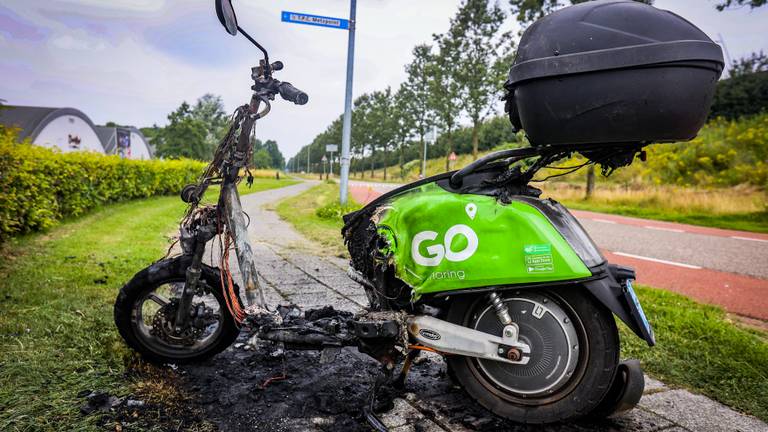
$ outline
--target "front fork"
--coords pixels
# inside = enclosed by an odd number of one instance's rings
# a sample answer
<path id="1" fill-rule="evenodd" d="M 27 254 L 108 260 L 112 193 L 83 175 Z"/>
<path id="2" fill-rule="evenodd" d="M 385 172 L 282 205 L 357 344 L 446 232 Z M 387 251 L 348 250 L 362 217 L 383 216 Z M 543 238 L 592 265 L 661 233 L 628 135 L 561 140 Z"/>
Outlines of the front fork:
<path id="1" fill-rule="evenodd" d="M 186 270 L 185 284 L 183 285 L 182 292 L 179 298 L 179 304 L 176 313 L 175 328 L 178 333 L 185 328 L 190 317 L 191 305 L 193 298 L 199 287 L 202 270 L 202 258 L 205 251 L 205 246 L 207 242 L 215 236 L 216 232 L 215 228 L 211 226 L 201 226 L 195 234 L 192 263 Z"/>

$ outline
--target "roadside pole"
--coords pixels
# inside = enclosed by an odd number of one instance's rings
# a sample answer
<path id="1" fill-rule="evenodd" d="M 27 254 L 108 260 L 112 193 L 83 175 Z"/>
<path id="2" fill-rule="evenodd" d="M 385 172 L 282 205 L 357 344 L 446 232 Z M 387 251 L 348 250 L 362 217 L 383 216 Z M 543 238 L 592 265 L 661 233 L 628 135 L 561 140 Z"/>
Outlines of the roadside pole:
<path id="1" fill-rule="evenodd" d="M 340 182 L 340 201 L 342 205 L 347 204 L 348 184 L 350 161 L 351 118 L 352 93 L 353 77 L 354 55 L 354 49 L 356 22 L 356 0 L 350 0 L 350 11 L 348 37 L 348 48 L 347 59 L 346 82 L 345 107 L 343 125 Z"/>
<path id="2" fill-rule="evenodd" d="M 340 202 L 346 205 L 347 197 L 350 162 L 351 116 L 354 52 L 354 48 L 356 20 L 356 0 L 350 0 L 350 13 L 349 20 L 345 19 L 286 11 L 281 11 L 281 21 L 288 23 L 301 24 L 339 29 L 348 31 L 348 44 L 346 77 L 345 108 L 343 121 L 340 181 Z"/>
<path id="3" fill-rule="evenodd" d="M 311 172 L 310 167 L 310 147 L 308 144 L 307 149 L 307 174 L 309 174 Z"/>

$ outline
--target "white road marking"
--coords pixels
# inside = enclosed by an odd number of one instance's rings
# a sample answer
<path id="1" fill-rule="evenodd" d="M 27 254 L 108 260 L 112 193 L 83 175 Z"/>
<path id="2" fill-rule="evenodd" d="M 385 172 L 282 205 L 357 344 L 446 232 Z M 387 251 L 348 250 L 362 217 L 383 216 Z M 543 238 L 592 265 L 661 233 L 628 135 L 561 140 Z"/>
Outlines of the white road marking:
<path id="1" fill-rule="evenodd" d="M 612 252 L 616 255 L 628 257 L 643 260 L 654 262 L 686 268 L 693 269 L 703 269 L 699 266 L 682 263 L 654 258 L 637 255 L 627 253 L 619 252 Z"/>
<path id="2" fill-rule="evenodd" d="M 593 221 L 602 223 L 611 224 L 617 224 L 617 222 L 610 220 L 596 218 L 592 218 Z"/>
<path id="3" fill-rule="evenodd" d="M 643 228 L 655 230 L 673 232 L 681 233 L 685 232 L 685 231 L 681 229 L 670 228 L 651 226 L 643 226 Z"/>
<path id="4" fill-rule="evenodd" d="M 747 237 L 737 236 L 729 236 L 734 239 L 751 241 L 762 242 L 768 243 L 768 240 L 764 239 L 760 239 Z"/>

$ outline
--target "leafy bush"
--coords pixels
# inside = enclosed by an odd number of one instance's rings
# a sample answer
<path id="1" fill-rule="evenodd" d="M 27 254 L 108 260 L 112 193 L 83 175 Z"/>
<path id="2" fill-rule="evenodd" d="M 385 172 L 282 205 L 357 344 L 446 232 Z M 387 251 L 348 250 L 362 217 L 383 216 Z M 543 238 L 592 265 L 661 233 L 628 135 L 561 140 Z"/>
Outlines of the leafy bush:
<path id="1" fill-rule="evenodd" d="M 322 206 L 317 208 L 315 212 L 317 216 L 323 219 L 341 219 L 342 216 L 348 213 L 358 210 L 360 207 L 358 204 L 350 202 L 342 206 L 339 201 L 335 201 Z"/>
<path id="2" fill-rule="evenodd" d="M 741 116 L 757 114 L 768 110 L 768 70 L 734 76 L 718 82 L 714 99 L 709 118 L 724 117 L 730 119 L 734 119 Z"/>
<path id="3" fill-rule="evenodd" d="M 57 151 L 25 143 L 16 143 L 16 130 L 0 128 L 0 242 L 14 235 L 50 228 L 64 217 L 81 215 L 93 208 L 105 203 L 168 194 L 177 194 L 184 185 L 193 181 L 198 177 L 204 167 L 203 163 L 189 160 L 149 161 L 125 160 L 115 156 L 106 156 L 93 153 L 77 152 L 64 154 Z"/>
<path id="4" fill-rule="evenodd" d="M 700 132 L 697 138 L 687 143 L 667 144 L 654 145 L 649 148 L 648 161 L 643 174 L 657 184 L 697 185 L 706 186 L 731 186 L 739 184 L 749 184 L 762 187 L 768 186 L 768 114 L 761 114 L 756 116 L 730 120 L 719 118 L 710 121 Z"/>

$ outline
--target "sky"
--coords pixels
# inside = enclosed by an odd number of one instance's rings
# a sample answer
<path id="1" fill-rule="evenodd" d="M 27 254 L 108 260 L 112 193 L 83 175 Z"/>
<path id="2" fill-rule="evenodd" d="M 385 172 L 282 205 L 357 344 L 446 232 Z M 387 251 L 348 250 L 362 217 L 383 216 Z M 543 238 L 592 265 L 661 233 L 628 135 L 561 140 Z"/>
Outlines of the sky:
<path id="1" fill-rule="evenodd" d="M 250 99 L 250 67 L 257 64 L 261 54 L 243 36 L 231 37 L 217 22 L 212 0 L 4 0 L 0 6 L 0 97 L 6 104 L 79 108 L 97 124 L 109 122 L 140 127 L 167 124 L 167 115 L 185 101 L 192 103 L 206 92 L 222 96 L 227 113 Z M 347 18 L 350 4 L 345 0 L 233 0 L 240 26 L 269 49 L 271 59 L 284 61 L 285 69 L 275 75 L 279 79 L 290 82 L 310 95 L 310 102 L 302 107 L 278 100 L 269 116 L 258 123 L 256 133 L 261 139 L 275 139 L 286 157 L 292 156 L 343 112 L 347 41 L 347 31 L 280 22 L 282 10 Z M 431 41 L 432 34 L 445 32 L 460 0 L 358 0 L 354 96 L 389 86 L 397 87 L 406 77 L 403 67 L 410 59 L 413 45 Z M 728 57 L 735 59 L 763 49 L 768 52 L 768 7 L 754 10 L 743 8 L 717 13 L 714 0 L 656 0 L 655 6 L 675 12 L 693 22 L 716 41 L 725 40 Z M 511 19 L 507 27 L 516 28 Z"/>

